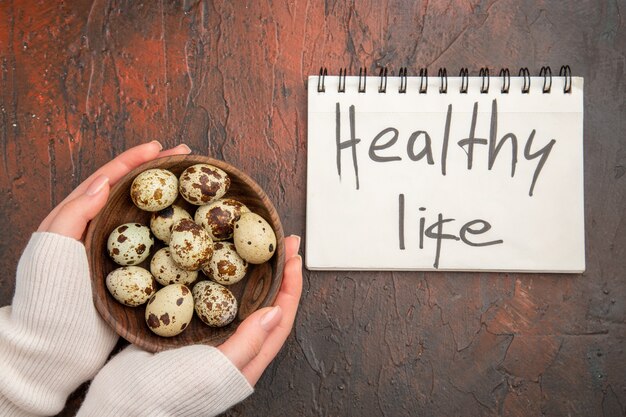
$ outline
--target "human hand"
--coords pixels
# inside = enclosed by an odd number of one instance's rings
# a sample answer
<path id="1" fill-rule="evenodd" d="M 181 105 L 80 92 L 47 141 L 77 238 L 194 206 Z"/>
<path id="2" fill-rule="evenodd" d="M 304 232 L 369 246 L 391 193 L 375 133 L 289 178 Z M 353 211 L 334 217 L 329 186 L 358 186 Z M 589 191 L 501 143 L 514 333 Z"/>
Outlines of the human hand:
<path id="1" fill-rule="evenodd" d="M 266 368 L 278 353 L 286 340 L 291 331 L 295 318 L 302 290 L 302 259 L 298 253 L 300 242 L 300 237 L 296 236 L 285 237 L 286 260 L 284 269 L 282 285 L 273 307 L 269 307 L 258 310 L 243 321 L 232 336 L 218 348 L 242 373 L 251 385 L 254 386 Z"/>
<path id="2" fill-rule="evenodd" d="M 182 144 L 170 149 L 163 151 L 160 143 L 156 141 L 142 144 L 127 150 L 100 168 L 66 197 L 60 204 L 56 206 L 42 222 L 37 231 L 54 233 L 80 240 L 84 233 L 88 222 L 95 217 L 104 206 L 108 198 L 110 188 L 134 168 L 146 162 L 160 157 L 183 154 L 189 154 L 191 151 L 187 145 Z"/>
<path id="3" fill-rule="evenodd" d="M 42 222 L 37 231 L 52 233 L 34 235 L 30 240 L 18 264 L 12 306 L 0 308 L 0 368 L 13 370 L 11 384 L 0 384 L 0 409 L 13 415 L 55 415 L 61 411 L 69 394 L 82 383 L 92 378 L 101 369 L 119 337 L 99 315 L 93 303 L 89 269 L 84 247 L 80 242 L 88 222 L 105 206 L 109 193 L 109 188 L 134 168 L 157 157 L 189 153 L 190 149 L 185 144 L 163 152 L 162 147 L 157 141 L 143 144 L 128 150 L 99 169 L 65 198 Z"/>

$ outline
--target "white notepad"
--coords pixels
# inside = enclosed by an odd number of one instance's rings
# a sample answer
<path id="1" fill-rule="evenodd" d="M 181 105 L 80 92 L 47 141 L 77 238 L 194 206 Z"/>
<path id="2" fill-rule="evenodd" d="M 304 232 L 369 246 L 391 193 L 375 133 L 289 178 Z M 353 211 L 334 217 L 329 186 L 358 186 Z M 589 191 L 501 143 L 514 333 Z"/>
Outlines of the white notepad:
<path id="1" fill-rule="evenodd" d="M 308 81 L 308 139 L 306 246 L 306 266 L 313 270 L 441 270 L 551 272 L 582 272 L 585 268 L 583 172 L 583 78 L 571 77 L 571 92 L 564 93 L 565 77 L 553 77 L 550 92 L 543 93 L 544 77 L 511 77 L 508 93 L 501 93 L 503 79 L 491 76 L 489 92 L 481 93 L 482 77 L 447 77 L 447 92 L 439 92 L 443 80 L 438 77 L 407 77 L 405 94 L 398 92 L 404 82 L 400 77 L 388 77 L 385 92 L 379 92 L 381 77 L 345 77 L 345 92 L 339 92 L 340 76 L 324 76 L 324 92 L 319 92 L 320 78 L 312 75 Z M 359 92 L 359 81 L 365 82 L 365 92 Z M 522 92 L 528 80 L 530 84 L 527 94 Z M 468 92 L 461 93 L 465 80 Z"/>

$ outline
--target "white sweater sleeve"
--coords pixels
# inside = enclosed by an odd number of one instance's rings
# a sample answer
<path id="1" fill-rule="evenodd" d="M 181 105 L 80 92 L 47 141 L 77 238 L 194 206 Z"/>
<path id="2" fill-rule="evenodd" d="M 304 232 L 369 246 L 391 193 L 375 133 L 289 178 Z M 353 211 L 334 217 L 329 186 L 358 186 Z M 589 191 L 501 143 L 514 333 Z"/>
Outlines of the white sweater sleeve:
<path id="1" fill-rule="evenodd" d="M 104 364 L 118 338 L 100 317 L 93 305 L 88 263 L 84 247 L 81 243 L 73 239 L 50 233 L 34 233 L 18 264 L 14 297 L 11 306 L 0 308 L 0 416 L 15 416 L 52 415 L 62 410 L 69 394 L 82 383 L 92 378 Z"/>
<path id="2" fill-rule="evenodd" d="M 98 374 L 93 381 L 78 417 L 94 416 L 109 417 L 119 416 L 156 417 L 175 416 L 179 417 L 194 416 L 215 416 L 244 399 L 252 393 L 253 389 L 236 367 L 216 348 L 200 345 L 192 345 L 155 354 L 145 352 L 131 345 L 115 356 Z"/>

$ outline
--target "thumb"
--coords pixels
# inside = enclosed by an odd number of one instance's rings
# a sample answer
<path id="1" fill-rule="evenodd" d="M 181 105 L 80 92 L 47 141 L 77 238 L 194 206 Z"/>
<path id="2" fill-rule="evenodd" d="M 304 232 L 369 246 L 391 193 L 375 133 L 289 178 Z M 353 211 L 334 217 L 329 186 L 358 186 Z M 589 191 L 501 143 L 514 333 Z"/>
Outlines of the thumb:
<path id="1" fill-rule="evenodd" d="M 272 330 L 280 323 L 282 316 L 282 312 L 280 306 L 275 306 L 258 310 L 243 321 L 239 326 L 234 334 L 226 341 L 218 347 L 227 358 L 240 370 L 241 370 L 257 356 L 261 350 L 266 339 Z"/>
<path id="2" fill-rule="evenodd" d="M 88 222 L 95 217 L 98 212 L 102 209 L 106 202 L 109 194 L 109 178 L 103 174 L 94 179 L 85 192 L 69 202 L 63 205 L 49 225 L 44 231 L 55 233 L 80 240 L 84 232 Z"/>

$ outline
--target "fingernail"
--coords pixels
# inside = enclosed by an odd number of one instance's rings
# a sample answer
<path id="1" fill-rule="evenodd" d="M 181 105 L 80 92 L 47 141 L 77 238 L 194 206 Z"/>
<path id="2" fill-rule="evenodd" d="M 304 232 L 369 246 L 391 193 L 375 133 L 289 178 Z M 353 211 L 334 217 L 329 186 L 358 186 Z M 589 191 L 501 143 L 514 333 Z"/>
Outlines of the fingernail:
<path id="1" fill-rule="evenodd" d="M 85 194 L 89 196 L 93 196 L 97 194 L 108 184 L 109 180 L 108 176 L 102 175 L 101 175 L 94 180 L 87 189 L 85 193 Z"/>
<path id="2" fill-rule="evenodd" d="M 295 238 L 296 238 L 298 243 L 297 246 L 297 251 L 298 251 L 300 247 L 301 237 L 297 235 L 293 234 L 288 237 Z"/>
<path id="3" fill-rule="evenodd" d="M 181 148 L 185 150 L 186 153 L 191 153 L 191 148 L 185 144 L 181 144 L 177 146 L 177 148 Z"/>
<path id="4" fill-rule="evenodd" d="M 267 331 L 271 330 L 279 323 L 281 310 L 280 306 L 276 306 L 262 316 L 260 320 L 260 324 L 263 329 Z"/>
<path id="5" fill-rule="evenodd" d="M 162 144 L 158 141 L 156 140 L 154 140 L 149 143 L 155 143 L 159 146 L 159 150 L 162 150 L 163 148 Z"/>

